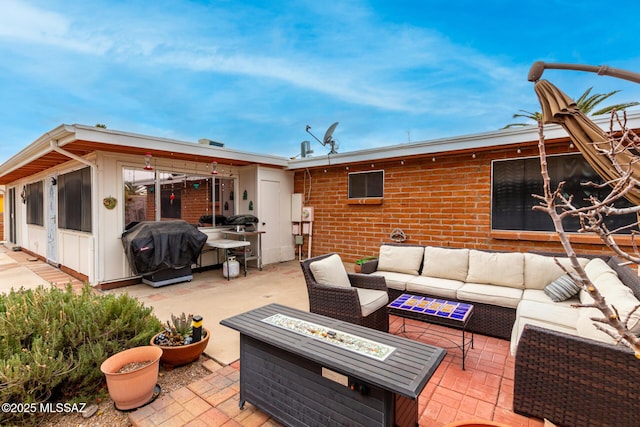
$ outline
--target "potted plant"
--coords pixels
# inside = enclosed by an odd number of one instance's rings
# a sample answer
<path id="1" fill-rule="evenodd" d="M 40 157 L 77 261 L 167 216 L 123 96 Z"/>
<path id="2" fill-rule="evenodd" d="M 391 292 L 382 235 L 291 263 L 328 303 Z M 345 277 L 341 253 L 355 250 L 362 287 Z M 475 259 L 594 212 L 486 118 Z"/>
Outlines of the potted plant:
<path id="1" fill-rule="evenodd" d="M 360 273 L 362 264 L 363 264 L 368 261 L 376 259 L 378 257 L 372 256 L 368 256 L 364 257 L 355 261 L 354 272 L 356 273 Z"/>
<path id="2" fill-rule="evenodd" d="M 140 346 L 119 352 L 106 359 L 99 367 L 105 376 L 109 394 L 116 408 L 120 410 L 131 410 L 145 405 L 158 396 L 154 394 L 156 388 L 159 370 L 159 361 L 163 351 L 159 348 L 154 346 Z"/>
<path id="3" fill-rule="evenodd" d="M 171 319 L 163 324 L 163 331 L 153 336 L 149 343 L 162 349 L 162 356 L 160 360 L 166 370 L 168 370 L 174 367 L 190 363 L 198 359 L 207 346 L 209 340 L 210 334 L 208 329 L 202 327 L 202 318 L 199 316 L 187 315 L 183 312 L 180 316 L 171 315 Z"/>

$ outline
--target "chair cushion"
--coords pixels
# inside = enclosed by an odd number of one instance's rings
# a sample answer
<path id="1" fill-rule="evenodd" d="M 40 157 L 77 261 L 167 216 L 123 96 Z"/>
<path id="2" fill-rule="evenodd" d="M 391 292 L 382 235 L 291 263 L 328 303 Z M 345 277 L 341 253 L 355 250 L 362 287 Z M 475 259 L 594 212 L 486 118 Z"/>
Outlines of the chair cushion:
<path id="1" fill-rule="evenodd" d="M 581 309 L 574 308 L 564 302 L 558 303 L 553 303 L 547 298 L 548 302 L 542 302 L 530 300 L 522 300 L 518 305 L 516 313 L 516 319 L 512 332 L 510 347 L 511 353 L 515 355 L 519 339 L 526 324 L 544 327 L 545 328 L 570 334 L 577 335 L 576 325 L 578 321 Z M 544 294 L 543 291 L 536 291 Z"/>
<path id="2" fill-rule="evenodd" d="M 608 274 L 617 277 L 617 273 L 601 258 L 595 258 L 590 260 L 585 267 L 585 271 L 590 280 L 594 283 L 604 274 Z"/>
<path id="3" fill-rule="evenodd" d="M 596 308 L 588 307 L 580 308 L 580 315 L 576 326 L 579 336 L 586 338 L 594 339 L 594 340 L 611 344 L 615 344 L 616 340 L 611 336 L 605 332 L 597 328 L 592 318 L 603 318 L 603 314 Z M 613 332 L 613 329 L 602 323 L 598 323 L 598 325 Z"/>
<path id="4" fill-rule="evenodd" d="M 592 268 L 586 269 L 589 278 L 604 298 L 607 304 L 617 309 L 621 320 L 626 320 L 630 313 L 633 312 L 629 318 L 628 323 L 628 328 L 636 335 L 640 334 L 640 310 L 634 310 L 637 305 L 640 305 L 640 301 L 634 296 L 633 291 L 622 283 L 615 272 L 608 265 L 604 264 L 607 268 L 606 270 L 603 266 L 604 261 L 600 260 L 602 263 L 596 263 Z M 593 304 L 593 300 L 587 291 L 581 290 L 579 294 L 581 303 L 586 305 Z M 602 313 L 597 316 L 602 318 Z M 591 266 L 591 261 L 587 266 Z M 599 330 L 596 335 L 600 334 Z M 592 277 L 596 277 L 595 281 Z"/>
<path id="5" fill-rule="evenodd" d="M 550 297 L 543 290 L 533 289 L 524 289 L 522 300 L 525 300 L 541 302 L 549 304 L 565 305 L 569 307 L 575 304 L 581 304 L 577 294 L 574 296 L 564 301 L 556 302 L 552 301 Z"/>
<path id="6" fill-rule="evenodd" d="M 396 289 L 396 290 L 405 291 L 407 282 L 415 278 L 415 275 L 400 273 L 385 271 L 377 271 L 371 274 L 374 275 L 384 277 L 386 282 L 387 288 Z"/>
<path id="7" fill-rule="evenodd" d="M 523 289 L 517 289 L 505 286 L 473 283 L 465 283 L 462 287 L 457 290 L 457 299 L 465 301 L 482 303 L 511 308 L 516 308 L 522 297 Z"/>
<path id="8" fill-rule="evenodd" d="M 356 288 L 360 303 L 361 307 L 362 316 L 365 317 L 371 314 L 382 307 L 386 306 L 389 301 L 387 292 L 383 291 L 363 288 Z"/>
<path id="9" fill-rule="evenodd" d="M 543 289 L 550 283 L 566 273 L 564 270 L 556 264 L 554 257 L 528 253 L 524 253 L 524 284 L 526 289 Z M 574 270 L 568 257 L 558 257 L 557 259 L 560 264 L 573 274 Z M 590 259 L 582 258 L 578 258 L 579 264 L 584 268 Z"/>
<path id="10" fill-rule="evenodd" d="M 581 310 L 565 304 L 546 303 L 528 300 L 523 300 L 518 304 L 517 311 L 517 317 L 537 320 L 566 327 L 574 330 Z"/>
<path id="11" fill-rule="evenodd" d="M 415 292 L 439 297 L 449 299 L 455 299 L 457 296 L 457 290 L 465 284 L 461 281 L 435 277 L 418 276 L 407 282 L 406 289 L 409 292 Z"/>
<path id="12" fill-rule="evenodd" d="M 407 246 L 381 245 L 380 247 L 377 270 L 380 271 L 389 271 L 417 275 L 423 259 L 424 253 L 424 248 L 419 246 Z"/>
<path id="13" fill-rule="evenodd" d="M 427 246 L 424 251 L 424 261 L 421 275 L 438 278 L 449 279 L 460 281 L 465 281 L 467 276 L 469 263 L 469 249 L 459 249 L 443 248 Z"/>
<path id="14" fill-rule="evenodd" d="M 544 288 L 544 292 L 552 301 L 557 302 L 564 301 L 578 294 L 581 288 L 579 284 L 568 274 L 564 274 L 552 282 Z"/>
<path id="15" fill-rule="evenodd" d="M 310 263 L 309 267 L 316 281 L 320 284 L 329 286 L 344 287 L 351 287 L 348 275 L 339 255 L 337 254 L 332 254 L 332 255 L 317 261 Z"/>
<path id="16" fill-rule="evenodd" d="M 469 255 L 469 268 L 467 277 L 465 281 L 469 283 L 501 285 L 499 286 L 524 289 L 524 257 L 522 253 L 503 253 L 487 252 L 475 250 L 470 250 Z"/>

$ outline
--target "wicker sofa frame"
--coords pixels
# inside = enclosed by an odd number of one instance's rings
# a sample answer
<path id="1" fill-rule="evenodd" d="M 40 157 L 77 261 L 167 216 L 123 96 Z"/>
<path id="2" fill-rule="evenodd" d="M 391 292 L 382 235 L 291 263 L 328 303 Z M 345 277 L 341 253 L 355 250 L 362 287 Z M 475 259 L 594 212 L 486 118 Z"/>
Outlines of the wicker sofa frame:
<path id="1" fill-rule="evenodd" d="M 385 332 L 389 332 L 389 317 L 386 305 L 367 316 L 362 315 L 360 303 L 356 288 L 364 288 L 388 292 L 385 279 L 379 276 L 374 276 L 363 274 L 347 273 L 352 287 L 346 288 L 334 286 L 321 285 L 316 281 L 310 268 L 310 263 L 326 258 L 335 253 L 330 253 L 301 261 L 301 266 L 307 287 L 309 300 L 310 312 L 327 316 Z"/>
<path id="2" fill-rule="evenodd" d="M 633 351 L 623 344 L 613 345 L 532 325 L 526 325 L 518 343 L 515 365 L 513 409 L 518 414 L 549 420 L 559 426 L 637 427 L 640 423 L 640 417 L 637 407 L 640 397 L 640 360 L 636 359 Z M 510 340 L 512 327 L 515 321 L 516 310 L 472 302 L 474 306 L 474 316 L 470 322 L 470 331 Z M 640 299 L 640 278 L 635 271 L 622 265 L 622 261 L 618 257 L 600 256 L 615 271 L 622 282 Z M 362 273 L 374 273 L 377 268 L 377 259 L 362 263 Z M 401 291 L 389 288 L 390 299 L 400 295 Z M 567 256 L 563 254 L 531 251 L 538 254 L 549 256 Z M 580 257 L 595 258 L 595 254 Z M 382 243 L 393 245 L 404 245 L 395 243 Z"/>
<path id="3" fill-rule="evenodd" d="M 516 317 L 516 309 L 471 301 L 466 301 L 461 299 L 456 301 L 470 303 L 474 305 L 474 312 L 473 317 L 469 320 L 468 330 L 481 334 L 509 340 Z M 378 263 L 378 259 L 375 259 L 364 262 L 361 266 L 361 272 L 364 274 L 374 273 L 377 269 Z M 404 292 L 396 289 L 389 288 L 389 298 L 390 302 L 399 296 Z M 424 247 L 424 245 L 386 242 L 382 245 Z M 425 293 L 412 292 L 412 293 L 440 299 L 442 297 Z M 423 270 L 421 264 L 419 273 Z"/>
<path id="4" fill-rule="evenodd" d="M 640 360 L 636 359 L 633 351 L 623 344 L 614 345 L 526 324 L 517 347 L 515 366 L 513 410 L 519 414 L 548 419 L 560 426 L 574 426 L 628 427 L 640 425 L 640 416 L 637 409 L 640 398 Z M 607 262 L 617 273 L 621 281 L 632 290 L 636 298 L 640 299 L 640 278 L 631 268 L 620 266 L 621 260 L 616 257 L 608 257 Z"/>

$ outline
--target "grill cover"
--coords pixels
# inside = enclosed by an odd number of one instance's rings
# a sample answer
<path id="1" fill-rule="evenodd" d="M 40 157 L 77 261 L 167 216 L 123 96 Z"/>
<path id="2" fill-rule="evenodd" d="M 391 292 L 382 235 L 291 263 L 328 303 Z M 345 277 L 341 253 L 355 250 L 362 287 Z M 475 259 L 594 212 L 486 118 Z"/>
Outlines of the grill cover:
<path id="1" fill-rule="evenodd" d="M 140 222 L 127 229 L 122 235 L 121 239 L 126 256 L 133 271 L 137 275 L 153 273 L 167 268 L 180 269 L 195 263 L 207 239 L 207 235 L 201 232 L 194 226 L 181 220 L 173 221 L 150 221 Z"/>

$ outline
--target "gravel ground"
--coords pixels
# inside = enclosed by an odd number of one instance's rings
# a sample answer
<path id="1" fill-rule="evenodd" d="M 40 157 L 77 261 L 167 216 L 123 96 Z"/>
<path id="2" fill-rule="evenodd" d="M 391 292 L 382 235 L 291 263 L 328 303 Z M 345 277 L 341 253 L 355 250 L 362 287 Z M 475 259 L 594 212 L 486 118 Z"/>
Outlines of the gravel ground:
<path id="1" fill-rule="evenodd" d="M 62 413 L 41 415 L 43 416 L 37 420 L 37 426 L 48 427 L 91 427 L 114 426 L 131 426 L 128 420 L 128 412 L 124 412 L 117 410 L 114 406 L 112 401 L 105 391 L 106 397 L 99 402 L 97 412 L 89 418 L 84 418 L 82 414 L 74 413 L 66 414 Z M 202 362 L 208 360 L 207 356 L 202 355 L 198 361 L 192 363 L 166 372 L 161 366 L 158 381 L 162 391 L 159 397 L 164 395 L 198 380 L 210 374 L 210 371 L 202 366 Z M 97 402 L 89 402 L 87 406 L 91 404 Z"/>

